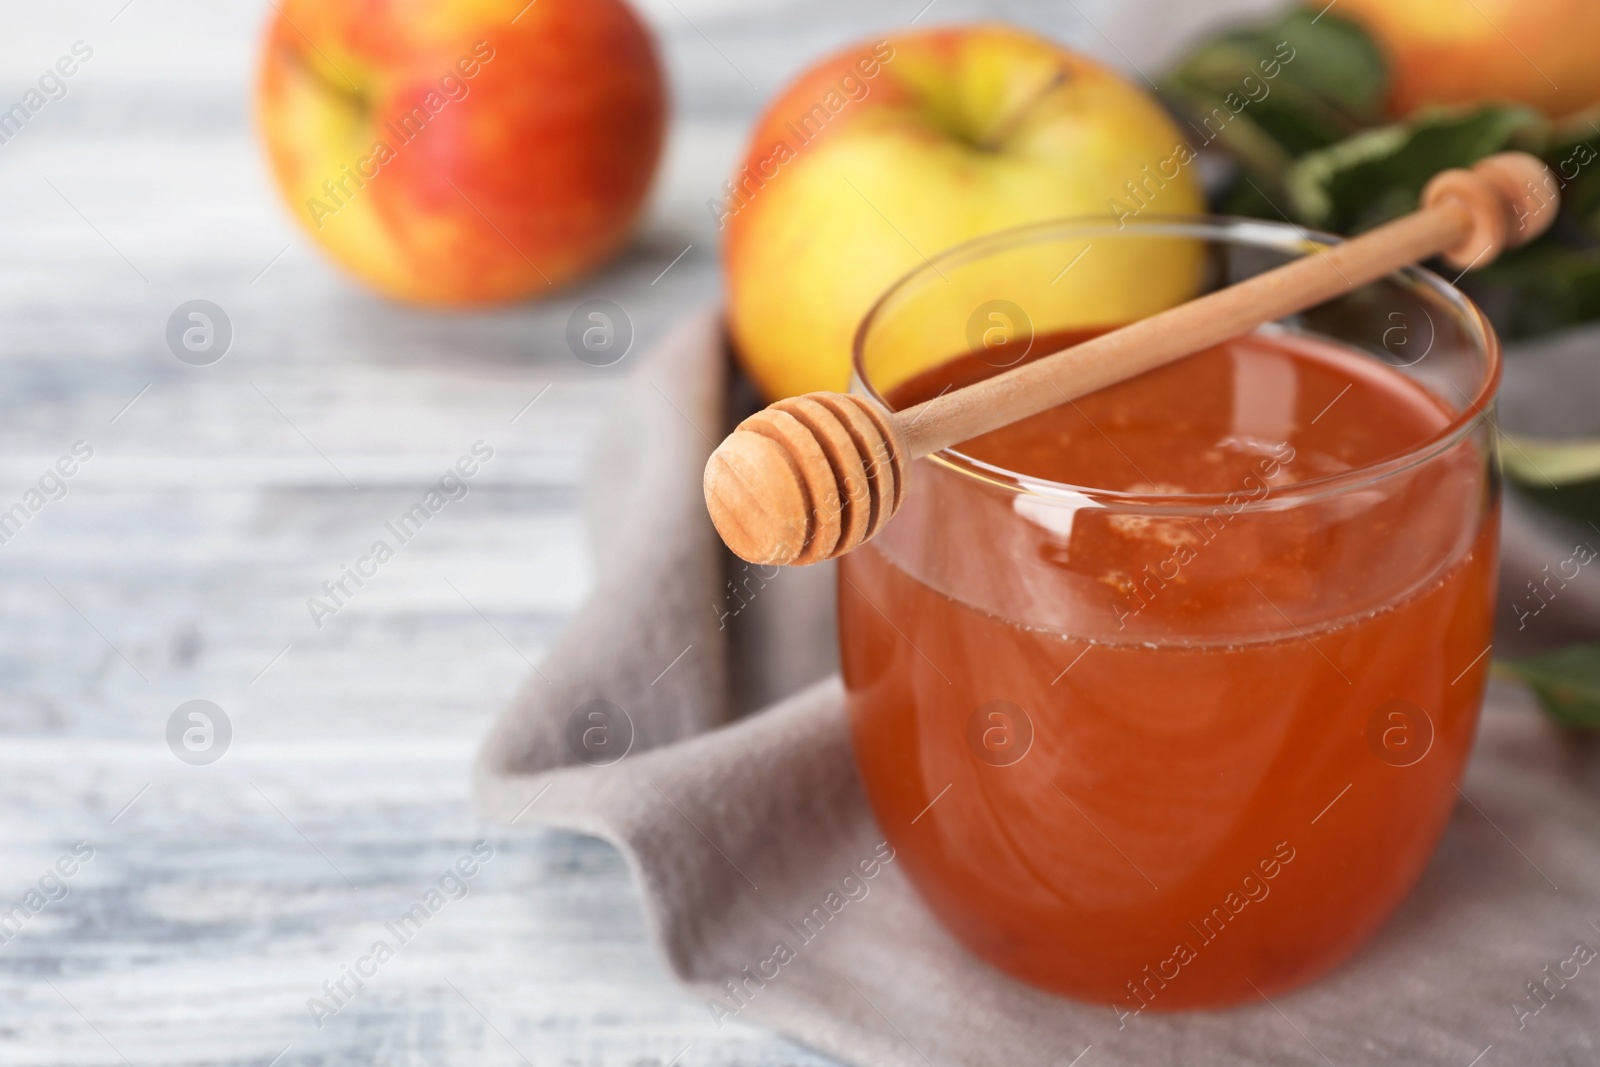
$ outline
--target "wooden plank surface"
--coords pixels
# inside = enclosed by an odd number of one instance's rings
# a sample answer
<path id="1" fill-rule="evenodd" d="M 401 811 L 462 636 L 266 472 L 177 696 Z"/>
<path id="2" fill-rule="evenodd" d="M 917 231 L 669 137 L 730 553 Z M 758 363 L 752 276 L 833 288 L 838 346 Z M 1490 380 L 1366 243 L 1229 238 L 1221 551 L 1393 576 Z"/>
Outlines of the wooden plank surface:
<path id="1" fill-rule="evenodd" d="M 17 501 L 80 440 L 94 454 L 0 550 L 0 911 L 44 884 L 50 899 L 0 947 L 0 1064 L 808 1064 L 828 1061 L 752 1026 L 713 1027 L 704 1006 L 675 989 L 648 945 L 629 876 L 611 848 L 579 837 L 482 825 L 469 810 L 468 761 L 489 720 L 576 607 L 590 582 L 578 511 L 585 443 L 623 374 L 649 374 L 645 360 L 589 369 L 565 350 L 565 318 L 580 301 L 603 296 L 629 311 L 642 353 L 682 309 L 717 298 L 716 238 L 707 209 L 760 102 L 813 55 L 873 31 L 904 28 L 923 2 L 864 12 L 860 4 L 660 0 L 646 4 L 674 77 L 676 124 L 647 222 L 624 256 L 597 278 L 543 303 L 476 315 L 430 315 L 386 305 L 335 273 L 291 225 L 267 183 L 248 121 L 248 78 L 264 3 L 100 0 L 9 7 L 0 39 L 0 99 L 9 102 L 76 39 L 92 43 L 95 57 L 0 156 L 0 510 Z M 1147 62 L 1193 22 L 1166 20 L 1157 35 L 1112 3 L 941 3 L 927 21 L 988 15 L 1033 24 L 1108 57 Z M 495 450 L 463 499 L 451 503 L 333 617 L 316 626 L 306 604 L 479 439 Z M 494 857 L 337 1012 L 318 1023 L 308 1005 L 481 839 Z M 235 330 L 231 352 L 212 367 L 179 363 L 163 341 L 168 314 L 194 297 L 222 305 Z M 233 727 L 228 755 L 210 767 L 180 763 L 164 737 L 174 709 L 193 698 L 216 702 Z M 94 854 L 59 884 L 46 875 L 79 841 Z"/>

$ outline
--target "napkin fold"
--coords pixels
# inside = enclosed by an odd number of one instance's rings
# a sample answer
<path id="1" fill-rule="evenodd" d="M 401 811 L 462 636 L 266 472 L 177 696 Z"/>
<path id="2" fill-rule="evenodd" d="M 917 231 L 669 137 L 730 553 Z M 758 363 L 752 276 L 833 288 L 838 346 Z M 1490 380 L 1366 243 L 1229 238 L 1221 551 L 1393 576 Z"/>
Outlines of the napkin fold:
<path id="1" fill-rule="evenodd" d="M 586 499 L 598 578 L 588 602 L 490 729 L 475 765 L 476 802 L 486 817 L 595 834 L 618 847 L 640 885 L 650 931 L 673 975 L 706 1005 L 708 1027 L 754 1019 L 849 1063 L 911 1067 L 952 1064 L 1318 1064 L 1397 1062 L 1490 1067 L 1498 1063 L 1594 1064 L 1600 1054 L 1600 956 L 1578 948 L 1600 951 L 1600 745 L 1550 726 L 1519 690 L 1494 685 L 1455 816 L 1423 881 L 1371 944 L 1331 975 L 1300 991 L 1231 1010 L 1118 1017 L 1111 1007 L 1059 998 L 1016 982 L 966 953 L 926 912 L 876 825 L 857 777 L 835 665 L 831 565 L 782 571 L 747 566 L 726 554 L 704 512 L 699 479 L 708 453 L 751 398 L 730 367 L 718 314 L 708 309 L 687 316 L 638 368 L 601 440 Z M 1571 534 L 1514 513 L 1537 537 L 1513 537 L 1507 551 L 1525 566 Z"/>

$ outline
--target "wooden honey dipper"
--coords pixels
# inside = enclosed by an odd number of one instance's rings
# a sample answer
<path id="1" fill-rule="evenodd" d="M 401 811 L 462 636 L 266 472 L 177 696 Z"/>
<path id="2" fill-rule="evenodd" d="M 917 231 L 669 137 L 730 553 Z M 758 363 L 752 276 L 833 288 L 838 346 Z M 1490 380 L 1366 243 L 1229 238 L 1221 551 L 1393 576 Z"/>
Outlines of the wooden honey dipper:
<path id="1" fill-rule="evenodd" d="M 744 420 L 713 452 L 704 471 L 704 492 L 712 521 L 728 547 L 741 558 L 757 564 L 806 565 L 845 554 L 880 532 L 905 498 L 910 461 L 971 439 L 1168 363 L 1317 304 L 1436 254 L 1463 270 L 1492 262 L 1504 249 L 1529 242 L 1548 227 L 1557 211 L 1556 182 L 1541 162 L 1529 154 L 1513 152 L 1487 157 L 1470 169 L 1443 170 L 1424 187 L 1420 209 L 1351 239 L 992 377 L 895 413 L 860 395 L 819 392 L 783 399 Z"/>

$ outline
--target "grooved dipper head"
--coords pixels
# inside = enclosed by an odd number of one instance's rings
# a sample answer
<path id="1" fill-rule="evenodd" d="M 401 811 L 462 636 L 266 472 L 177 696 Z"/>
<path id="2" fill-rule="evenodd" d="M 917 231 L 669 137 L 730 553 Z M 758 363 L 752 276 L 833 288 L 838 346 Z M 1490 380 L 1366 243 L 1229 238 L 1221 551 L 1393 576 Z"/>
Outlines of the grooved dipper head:
<path id="1" fill-rule="evenodd" d="M 708 459 L 703 483 L 708 510 L 720 535 L 735 555 L 757 564 L 805 565 L 847 553 L 880 531 L 903 499 L 909 454 L 903 436 L 891 415 L 867 398 L 846 394 L 814 393 L 782 400 L 743 421 Z"/>

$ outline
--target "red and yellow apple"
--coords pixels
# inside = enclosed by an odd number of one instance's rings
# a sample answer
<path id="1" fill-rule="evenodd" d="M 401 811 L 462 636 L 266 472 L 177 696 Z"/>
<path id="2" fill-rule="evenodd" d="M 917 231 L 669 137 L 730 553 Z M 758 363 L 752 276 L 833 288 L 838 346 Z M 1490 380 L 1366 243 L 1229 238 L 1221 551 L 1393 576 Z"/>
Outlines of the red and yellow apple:
<path id="1" fill-rule="evenodd" d="M 1374 38 L 1390 63 L 1389 109 L 1397 116 L 1408 115 L 1425 106 L 1495 102 L 1523 103 L 1556 118 L 1600 101 L 1600 61 L 1595 52 L 1600 36 L 1600 4 L 1593 0 L 1342 0 L 1332 12 L 1362 25 Z"/>
<path id="2" fill-rule="evenodd" d="M 1090 216 L 1101 223 L 1137 214 L 1183 214 L 1198 211 L 1204 201 L 1188 143 L 1154 99 L 1099 63 L 1015 28 L 981 25 L 920 32 L 849 48 L 821 62 L 789 86 L 758 122 L 742 165 L 710 207 L 724 234 L 729 326 L 740 360 L 768 399 L 847 386 L 853 333 L 874 301 L 895 281 L 942 250 L 992 231 L 1057 217 Z M 1039 264 L 1040 277 L 1018 269 L 1001 296 L 1030 290 L 1029 307 L 1050 301 L 1050 326 L 1072 327 L 1124 320 L 1188 296 L 1196 276 L 1192 254 L 1148 254 L 1126 247 L 1098 249 L 1071 283 L 1049 284 L 1066 263 Z M 941 302 L 963 315 L 982 301 L 979 291 L 953 283 Z M 958 354 L 928 351 L 924 359 Z"/>
<path id="3" fill-rule="evenodd" d="M 624 241 L 648 191 L 662 143 L 666 97 L 661 67 L 647 30 L 621 0 L 279 0 L 268 29 L 257 89 L 258 122 L 275 177 L 295 217 L 337 262 L 387 296 L 416 303 L 455 306 L 509 301 L 546 291 L 598 266 Z"/>

